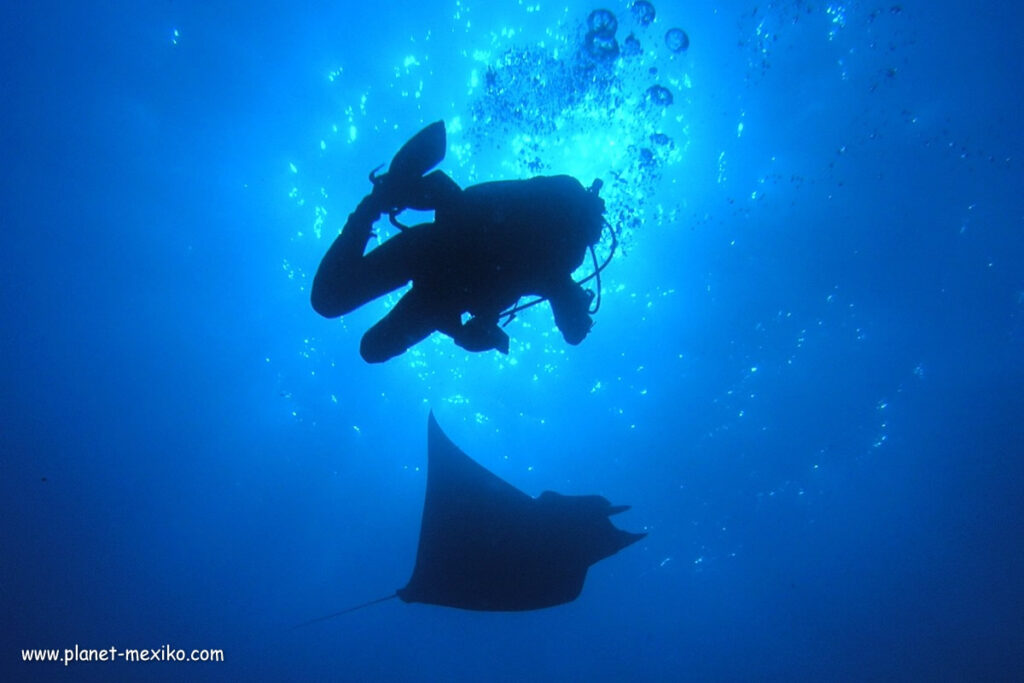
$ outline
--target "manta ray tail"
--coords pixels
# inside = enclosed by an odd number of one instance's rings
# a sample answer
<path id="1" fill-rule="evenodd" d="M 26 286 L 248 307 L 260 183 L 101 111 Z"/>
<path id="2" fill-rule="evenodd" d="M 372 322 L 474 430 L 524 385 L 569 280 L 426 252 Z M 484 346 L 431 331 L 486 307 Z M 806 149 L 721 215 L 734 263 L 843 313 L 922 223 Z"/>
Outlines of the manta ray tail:
<path id="1" fill-rule="evenodd" d="M 364 603 L 333 613 L 306 621 L 296 625 L 294 628 L 299 628 L 330 619 L 359 610 L 366 607 L 392 599 L 398 597 L 396 592 L 393 594 Z"/>

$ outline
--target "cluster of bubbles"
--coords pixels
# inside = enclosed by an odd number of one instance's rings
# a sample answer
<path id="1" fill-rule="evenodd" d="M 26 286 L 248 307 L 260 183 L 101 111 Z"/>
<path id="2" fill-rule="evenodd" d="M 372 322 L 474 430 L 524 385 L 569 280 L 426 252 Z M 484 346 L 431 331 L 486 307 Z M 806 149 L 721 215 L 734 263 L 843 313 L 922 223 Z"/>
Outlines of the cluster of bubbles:
<path id="1" fill-rule="evenodd" d="M 587 19 L 588 30 L 584 38 L 584 48 L 590 56 L 596 59 L 613 59 L 619 55 L 620 51 L 615 36 L 618 26 L 618 21 L 614 14 L 608 10 L 598 9 L 591 12 Z"/>
<path id="2" fill-rule="evenodd" d="M 478 156 L 482 150 L 497 148 L 504 158 L 503 167 L 514 177 L 566 171 L 589 183 L 588 172 L 606 181 L 602 193 L 608 207 L 608 219 L 627 246 L 636 229 L 652 218 L 656 222 L 673 220 L 674 212 L 662 206 L 651 212 L 650 204 L 656 201 L 657 186 L 667 167 L 680 161 L 687 143 L 683 115 L 672 89 L 690 87 L 679 61 L 666 66 L 658 53 L 665 53 L 651 27 L 657 12 L 647 0 L 636 0 L 621 18 L 632 25 L 621 46 L 616 36 L 620 29 L 620 17 L 608 9 L 594 9 L 573 31 L 570 27 L 560 33 L 562 44 L 507 47 L 487 62 L 482 91 L 470 102 L 471 121 L 466 127 L 466 140 L 472 145 L 471 156 Z M 685 52 L 690 40 L 682 29 L 672 28 L 664 36 L 664 44 L 673 55 Z M 586 159 L 588 166 L 582 169 L 579 159 Z"/>
<path id="3" fill-rule="evenodd" d="M 618 20 L 612 12 L 606 9 L 596 9 L 591 12 L 587 19 L 587 30 L 583 43 L 588 54 L 595 59 L 613 59 L 621 55 L 629 57 L 642 54 L 642 45 L 633 31 L 626 37 L 621 48 L 615 36 L 618 28 Z M 638 26 L 646 28 L 654 21 L 656 14 L 654 6 L 646 0 L 638 0 L 631 5 L 631 15 Z M 673 53 L 684 53 L 689 47 L 689 37 L 681 28 L 669 28 L 664 35 L 665 46 Z"/>

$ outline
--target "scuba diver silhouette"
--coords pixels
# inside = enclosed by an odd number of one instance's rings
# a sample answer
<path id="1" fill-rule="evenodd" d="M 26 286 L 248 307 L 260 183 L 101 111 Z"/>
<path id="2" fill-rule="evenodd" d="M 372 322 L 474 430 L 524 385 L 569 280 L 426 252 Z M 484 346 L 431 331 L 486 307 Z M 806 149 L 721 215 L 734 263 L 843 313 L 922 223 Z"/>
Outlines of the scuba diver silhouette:
<path id="1" fill-rule="evenodd" d="M 483 183 L 462 189 L 440 169 L 426 174 L 444 158 L 446 143 L 444 123 L 439 120 L 420 131 L 398 151 L 385 174 L 370 173 L 372 192 L 362 199 L 321 261 L 312 285 L 311 304 L 318 313 L 329 318 L 343 315 L 411 281 L 412 287 L 362 338 L 359 351 L 366 362 L 377 363 L 396 357 L 437 330 L 449 336 L 462 348 L 474 352 L 494 349 L 508 354 L 509 338 L 497 323 L 504 317 L 511 320 L 515 313 L 546 299 L 550 302 L 556 324 L 568 344 L 578 345 L 591 330 L 594 293 L 581 285 L 595 276 L 600 292 L 600 271 L 609 264 L 617 243 L 612 230 L 612 254 L 599 266 L 593 248 L 605 225 L 599 179 L 588 191 L 574 178 L 566 175 Z M 385 213 L 400 232 L 364 255 L 374 223 Z M 406 208 L 435 211 L 435 222 L 407 227 L 398 222 L 396 215 Z M 596 271 L 578 284 L 571 275 L 582 263 L 589 247 Z M 537 299 L 517 306 L 521 296 L 536 295 Z"/>

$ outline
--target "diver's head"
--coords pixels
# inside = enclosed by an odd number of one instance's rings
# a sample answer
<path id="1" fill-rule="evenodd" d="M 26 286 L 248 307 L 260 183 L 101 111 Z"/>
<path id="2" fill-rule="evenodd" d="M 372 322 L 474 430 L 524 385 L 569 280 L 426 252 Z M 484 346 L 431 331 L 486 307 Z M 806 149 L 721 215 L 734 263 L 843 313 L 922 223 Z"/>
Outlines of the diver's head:
<path id="1" fill-rule="evenodd" d="M 604 200 L 598 195 L 604 182 L 596 178 L 580 199 L 579 219 L 583 228 L 584 236 L 587 245 L 593 245 L 599 240 L 605 224 L 604 214 L 606 209 Z"/>

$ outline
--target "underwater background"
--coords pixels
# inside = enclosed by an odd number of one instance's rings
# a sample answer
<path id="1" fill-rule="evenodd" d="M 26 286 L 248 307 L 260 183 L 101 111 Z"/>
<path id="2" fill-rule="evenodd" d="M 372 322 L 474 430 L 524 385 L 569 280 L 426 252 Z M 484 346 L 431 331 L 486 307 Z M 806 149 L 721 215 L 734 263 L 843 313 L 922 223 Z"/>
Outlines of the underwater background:
<path id="1" fill-rule="evenodd" d="M 754 1 L 675 3 L 424 0 L 420 2 L 42 2 L 4 7 L 0 93 L 3 333 L 0 337 L 0 592 L 2 680 L 672 681 L 677 680 L 1020 680 L 1024 651 L 1024 360 L 1024 247 L 1021 10 L 1011 3 Z M 602 276 L 602 306 L 591 334 L 578 348 L 564 345 L 544 304 L 510 322 L 511 354 L 467 354 L 438 334 L 387 364 L 368 366 L 358 356 L 359 337 L 396 299 L 388 296 L 338 321 L 320 318 L 309 306 L 309 285 L 320 258 L 370 184 L 366 176 L 425 124 L 443 118 L 450 134 L 443 169 L 460 184 L 561 173 L 606 183 L 602 191 L 623 246 Z M 294 624 L 392 593 L 410 578 L 425 486 L 426 417 L 431 408 L 450 437 L 476 460 L 527 493 L 600 494 L 633 508 L 614 521 L 648 538 L 593 567 L 576 602 L 531 613 L 480 613 L 392 601 L 299 629 Z M 223 649 L 225 662 L 22 662 L 26 648 Z"/>

